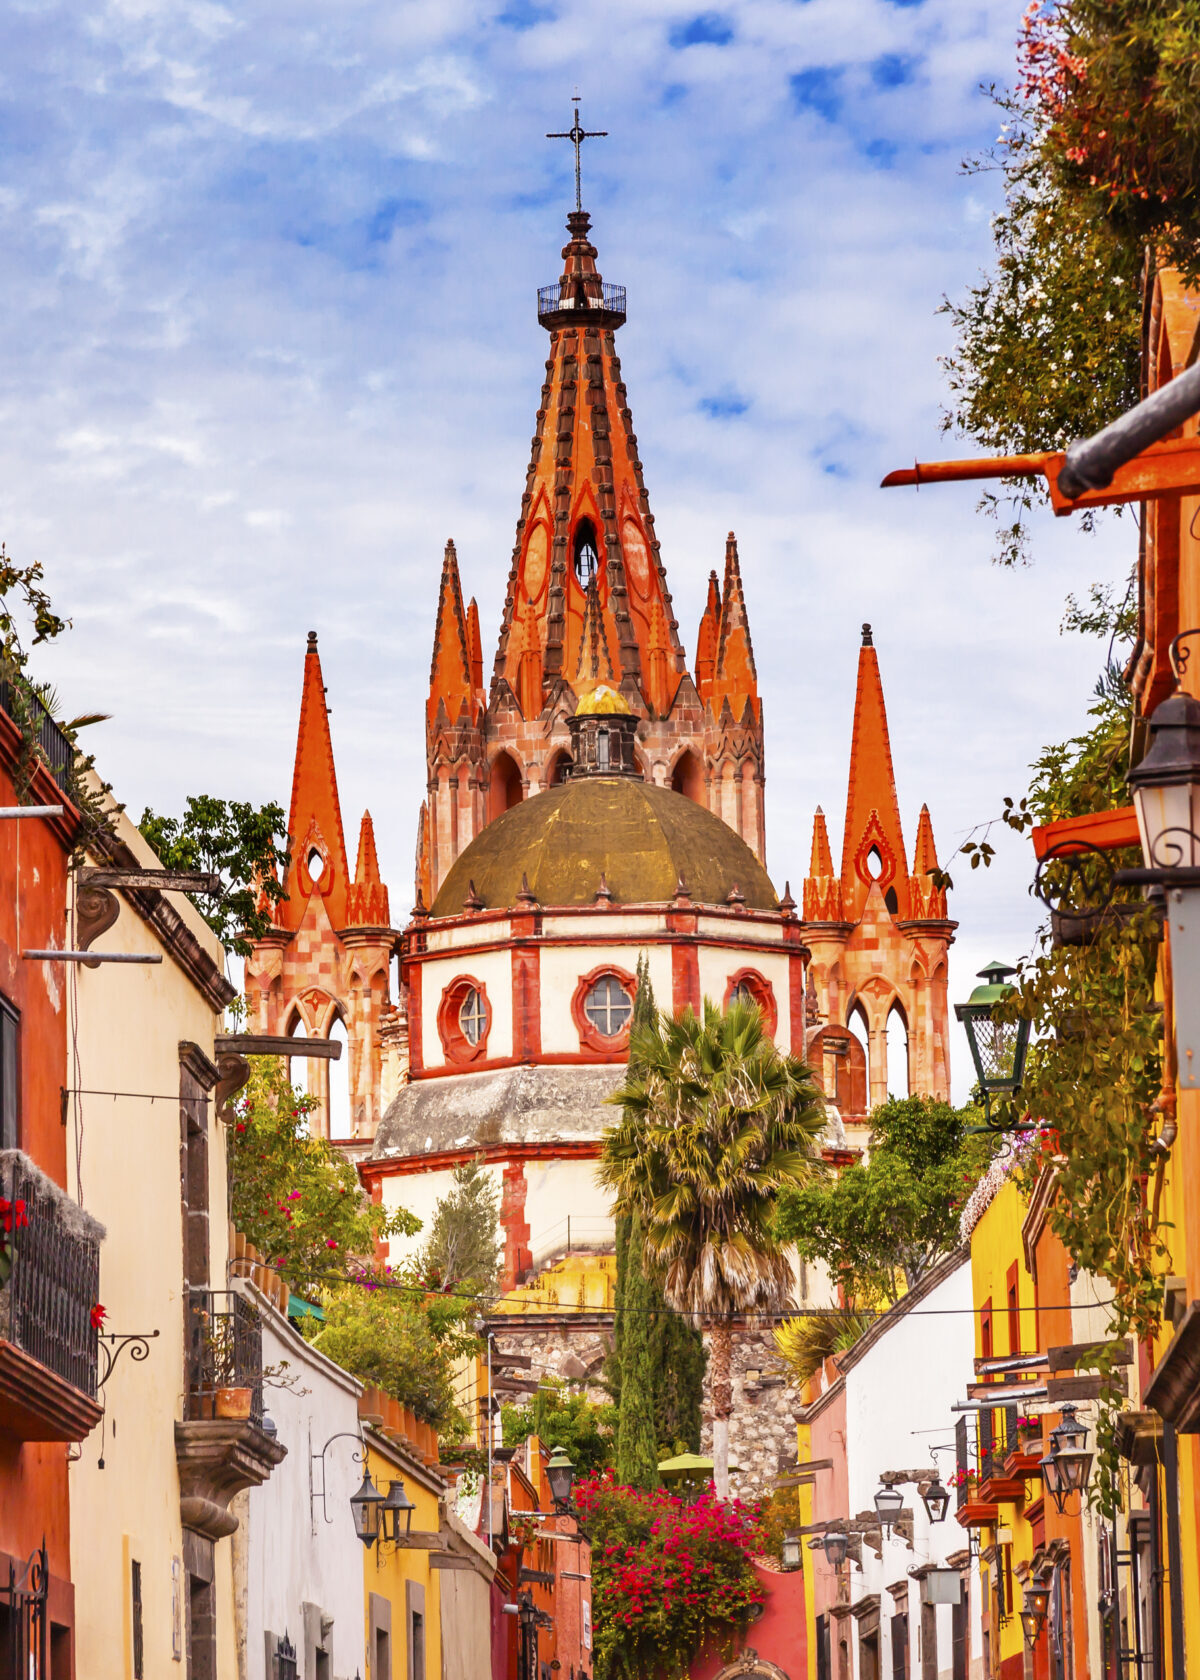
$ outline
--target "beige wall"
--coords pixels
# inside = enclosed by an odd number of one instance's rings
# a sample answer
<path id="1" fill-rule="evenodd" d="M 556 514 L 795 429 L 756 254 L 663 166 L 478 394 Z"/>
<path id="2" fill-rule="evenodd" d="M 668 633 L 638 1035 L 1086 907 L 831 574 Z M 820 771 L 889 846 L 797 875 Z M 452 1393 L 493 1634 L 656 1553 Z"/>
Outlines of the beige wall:
<path id="1" fill-rule="evenodd" d="M 145 1675 L 160 1680 L 182 1675 L 183 1628 L 175 1613 L 175 1592 L 182 1612 L 185 1586 L 173 1428 L 183 1402 L 182 1234 L 180 1192 L 179 1042 L 190 1039 L 211 1058 L 218 1019 L 199 991 L 165 951 L 160 966 L 105 965 L 93 970 L 72 964 L 78 1027 L 67 1048 L 70 1083 L 88 1092 L 145 1093 L 145 1097 L 86 1095 L 75 1098 L 68 1116 L 71 1187 L 109 1232 L 101 1248 L 100 1291 L 111 1332 L 158 1332 L 143 1363 L 122 1354 L 104 1391 L 106 1414 L 71 1468 L 72 1559 L 80 1680 L 127 1680 L 132 1674 L 130 1560 L 142 1563 Z M 227 1234 L 224 1141 L 209 1108 L 212 1284 L 224 1286 Z M 155 935 L 123 899 L 119 918 L 94 949 L 149 954 L 163 952 Z M 234 1645 L 230 1542 L 216 1546 L 219 1649 L 231 1661 Z M 217 966 L 223 966 L 222 947 L 181 894 L 170 897 Z M 149 867 L 158 862 L 125 817 L 119 819 L 121 837 Z"/>

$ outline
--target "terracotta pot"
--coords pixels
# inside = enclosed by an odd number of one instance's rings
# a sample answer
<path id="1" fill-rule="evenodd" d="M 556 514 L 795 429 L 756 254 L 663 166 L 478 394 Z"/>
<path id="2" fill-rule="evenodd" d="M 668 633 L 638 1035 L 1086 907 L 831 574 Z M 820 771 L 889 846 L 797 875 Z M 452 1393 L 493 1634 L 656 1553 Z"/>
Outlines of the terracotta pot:
<path id="1" fill-rule="evenodd" d="M 253 1392 L 250 1388 L 219 1388 L 215 1394 L 215 1417 L 223 1419 L 249 1419 Z"/>

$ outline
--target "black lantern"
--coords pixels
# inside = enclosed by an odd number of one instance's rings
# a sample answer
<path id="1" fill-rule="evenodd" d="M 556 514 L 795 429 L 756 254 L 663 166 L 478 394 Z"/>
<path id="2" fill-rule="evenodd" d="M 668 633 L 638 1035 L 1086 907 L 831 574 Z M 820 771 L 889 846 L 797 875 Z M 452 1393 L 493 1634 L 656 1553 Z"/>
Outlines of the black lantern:
<path id="1" fill-rule="evenodd" d="M 802 1565 L 802 1555 L 801 1536 L 799 1532 L 792 1531 L 784 1533 L 781 1550 L 781 1561 L 784 1569 L 790 1571 L 799 1570 Z"/>
<path id="2" fill-rule="evenodd" d="M 1064 1510 L 1067 1497 L 1074 1492 L 1083 1493 L 1088 1483 L 1093 1455 L 1085 1446 L 1088 1430 L 1078 1419 L 1075 1405 L 1066 1402 L 1062 1409 L 1062 1422 L 1050 1432 L 1050 1456 L 1056 1470 L 1055 1481 L 1057 1485 L 1051 1489 L 1060 1513 Z"/>
<path id="3" fill-rule="evenodd" d="M 1191 869 L 1200 866 L 1200 726 L 1200 701 L 1179 689 L 1156 707 L 1148 720 L 1150 744 L 1143 758 L 1127 775 L 1136 811 L 1146 869 L 1153 871 Z"/>
<path id="4" fill-rule="evenodd" d="M 394 1543 L 411 1532 L 411 1523 L 416 1504 L 409 1500 L 402 1480 L 390 1480 L 388 1493 L 381 1507 L 380 1537 Z"/>
<path id="5" fill-rule="evenodd" d="M 874 1497 L 874 1505 L 883 1525 L 890 1530 L 903 1509 L 904 1497 L 899 1487 L 885 1484 L 879 1488 Z"/>
<path id="6" fill-rule="evenodd" d="M 1016 991 L 1006 978 L 1017 972 L 1013 967 L 995 961 L 980 971 L 978 977 L 986 983 L 975 988 L 967 1002 L 955 1006 L 956 1017 L 965 1027 L 979 1086 L 988 1109 L 990 1096 L 1013 1096 L 1019 1089 L 1022 1081 L 1031 1024 L 1026 1019 L 1010 1022 L 996 1020 L 996 1010 Z"/>
<path id="7" fill-rule="evenodd" d="M 935 1478 L 922 1495 L 922 1500 L 931 1523 L 939 1523 L 946 1519 L 951 1495 L 940 1480 L 940 1476 L 935 1472 Z"/>
<path id="8" fill-rule="evenodd" d="M 385 1502 L 384 1497 L 374 1485 L 369 1470 L 365 1469 L 362 1484 L 356 1493 L 351 1496 L 350 1503 L 356 1534 L 367 1548 L 376 1543 L 380 1533 L 381 1509 Z"/>
<path id="9" fill-rule="evenodd" d="M 817 1539 L 810 1542 L 810 1547 L 815 1550 L 819 1547 L 824 1551 L 827 1563 L 836 1570 L 844 1563 L 848 1552 L 849 1536 L 842 1530 L 829 1530 Z"/>
<path id="10" fill-rule="evenodd" d="M 1040 1635 L 1045 1623 L 1049 1609 L 1050 1591 L 1048 1584 L 1043 1580 L 1035 1580 L 1024 1586 L 1024 1602 L 1020 1615 L 1025 1641 L 1031 1649 Z"/>
<path id="11" fill-rule="evenodd" d="M 572 1487 L 575 1476 L 575 1468 L 564 1448 L 559 1446 L 555 1450 L 546 1467 L 546 1471 L 552 1497 L 557 1508 L 563 1511 L 567 1510 L 570 1504 Z"/>

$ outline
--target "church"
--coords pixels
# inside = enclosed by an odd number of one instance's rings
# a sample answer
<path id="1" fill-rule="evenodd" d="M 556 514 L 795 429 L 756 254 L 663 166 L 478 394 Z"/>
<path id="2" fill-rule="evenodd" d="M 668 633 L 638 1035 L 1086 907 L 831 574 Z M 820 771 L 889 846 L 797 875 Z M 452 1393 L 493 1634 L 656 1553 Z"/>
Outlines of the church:
<path id="1" fill-rule="evenodd" d="M 316 633 L 306 649 L 290 810 L 291 862 L 274 924 L 245 965 L 249 1026 L 260 1033 L 345 1037 L 346 1067 L 307 1063 L 328 1129 L 332 1078 L 349 1080 L 341 1142 L 375 1198 L 428 1219 L 459 1164 L 482 1157 L 501 1189 L 504 1290 L 523 1290 L 570 1253 L 612 1254 L 612 1219 L 593 1170 L 625 1062 L 638 958 L 645 955 L 660 1008 L 752 998 L 779 1048 L 807 1058 L 829 1101 L 828 1158 L 848 1162 L 866 1141 L 868 1111 L 891 1091 L 949 1096 L 947 954 L 955 926 L 929 873 L 937 862 L 929 810 L 921 808 L 911 854 L 904 840 L 878 659 L 870 626 L 863 626 L 839 869 L 820 809 L 799 902 L 767 874 L 765 727 L 737 538 L 726 536 L 722 571 L 712 570 L 690 670 L 657 537 L 616 336 L 626 317 L 625 289 L 602 280 L 586 211 L 569 214 L 561 278 L 537 294 L 548 351 L 491 677 L 485 682 L 479 610 L 465 598 L 453 542 L 442 561 L 425 722 L 427 768 L 410 913 L 394 926 L 369 812 L 362 817 L 354 870 L 350 871 Z"/>

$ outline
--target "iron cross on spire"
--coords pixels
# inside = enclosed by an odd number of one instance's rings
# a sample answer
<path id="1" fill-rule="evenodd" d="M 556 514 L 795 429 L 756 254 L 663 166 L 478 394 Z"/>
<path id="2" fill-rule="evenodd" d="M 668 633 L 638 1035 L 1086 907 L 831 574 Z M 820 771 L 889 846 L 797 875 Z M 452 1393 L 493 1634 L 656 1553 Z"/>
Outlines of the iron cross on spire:
<path id="1" fill-rule="evenodd" d="M 575 161 L 576 212 L 581 211 L 581 143 L 588 138 L 607 137 L 607 131 L 586 131 L 581 127 L 579 109 L 580 97 L 577 93 L 573 98 L 574 110 L 573 125 L 571 131 L 547 133 L 547 138 L 563 138 L 572 141 L 574 146 Z"/>

